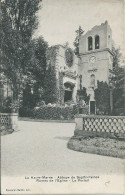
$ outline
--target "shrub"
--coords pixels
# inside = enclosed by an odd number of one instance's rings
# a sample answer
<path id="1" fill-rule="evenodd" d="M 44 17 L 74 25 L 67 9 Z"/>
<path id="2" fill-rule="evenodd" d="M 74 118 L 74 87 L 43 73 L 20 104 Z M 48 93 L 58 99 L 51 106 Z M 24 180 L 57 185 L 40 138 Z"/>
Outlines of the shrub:
<path id="1" fill-rule="evenodd" d="M 41 106 L 41 107 L 35 110 L 34 110 L 33 114 L 33 118 L 42 119 L 48 119 L 55 120 L 59 119 L 57 120 L 62 119 L 60 120 L 65 119 L 73 119 L 75 114 L 79 113 L 78 112 L 78 109 L 76 105 L 72 106 L 66 106 L 68 107 L 62 106 L 58 106 L 48 105 L 44 105 L 46 106 Z"/>
<path id="2" fill-rule="evenodd" d="M 102 81 L 100 83 L 98 80 L 97 85 L 97 87 L 94 92 L 95 93 L 96 107 L 97 109 L 96 114 L 103 115 L 104 115 L 110 114 L 110 89 L 107 83 Z"/>
<path id="3" fill-rule="evenodd" d="M 30 108 L 25 107 L 21 107 L 19 110 L 19 116 L 22 117 L 28 117 L 32 118 L 33 116 L 33 114 L 34 110 Z"/>
<path id="4" fill-rule="evenodd" d="M 11 110 L 12 98 L 10 97 L 8 97 L 3 100 L 3 105 L 0 106 L 0 111 L 3 113 L 11 113 L 12 109 Z"/>
<path id="5" fill-rule="evenodd" d="M 54 104 L 47 104 L 49 105 L 44 105 L 39 107 L 33 108 L 35 109 L 31 109 L 24 107 L 25 108 L 20 108 L 19 112 L 19 116 L 22 117 L 28 117 L 37 119 L 50 120 L 67 120 L 74 119 L 74 116 L 79 113 L 79 107 L 76 105 L 70 105 L 70 106 L 68 105 L 62 106 Z M 88 106 L 85 106 L 83 109 L 82 115 L 83 114 L 88 114 Z"/>

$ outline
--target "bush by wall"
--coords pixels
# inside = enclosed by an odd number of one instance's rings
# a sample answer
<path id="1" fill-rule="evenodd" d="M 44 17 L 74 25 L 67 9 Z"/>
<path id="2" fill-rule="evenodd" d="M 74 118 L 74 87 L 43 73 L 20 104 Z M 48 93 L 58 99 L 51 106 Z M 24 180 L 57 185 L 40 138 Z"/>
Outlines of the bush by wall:
<path id="1" fill-rule="evenodd" d="M 120 116 L 125 116 L 125 108 L 124 107 L 122 108 L 115 108 L 113 111 L 113 115 Z M 124 105 L 124 104 L 123 103 L 123 105 Z"/>
<path id="2" fill-rule="evenodd" d="M 79 113 L 79 106 L 77 105 L 72 105 L 62 106 L 54 104 L 52 106 L 52 104 L 50 105 L 43 105 L 39 107 L 33 108 L 35 109 L 31 109 L 24 107 L 25 108 L 20 108 L 19 112 L 19 116 L 22 117 L 27 117 L 36 119 L 51 120 L 65 120 L 74 119 L 74 116 Z M 82 114 L 88 114 L 88 107 L 84 106 L 82 109 Z"/>
<path id="3" fill-rule="evenodd" d="M 83 115 L 77 115 L 76 119 L 75 117 L 76 124 L 76 128 L 74 134 L 78 136 L 100 137 L 117 138 L 121 139 L 125 139 L 125 116 L 113 116 L 91 115 L 87 116 Z"/>
<path id="4" fill-rule="evenodd" d="M 75 104 L 74 106 L 66 106 L 68 107 L 60 106 L 43 106 L 35 110 L 34 109 L 33 118 L 42 119 L 58 120 L 60 119 L 64 120 L 63 119 L 67 120 L 65 119 L 73 119 L 75 114 L 79 113 L 78 112 L 78 108 Z"/>
<path id="5" fill-rule="evenodd" d="M 22 117 L 26 117 L 33 118 L 33 114 L 34 110 L 30 108 L 25 107 L 21 107 L 19 110 L 19 116 Z"/>

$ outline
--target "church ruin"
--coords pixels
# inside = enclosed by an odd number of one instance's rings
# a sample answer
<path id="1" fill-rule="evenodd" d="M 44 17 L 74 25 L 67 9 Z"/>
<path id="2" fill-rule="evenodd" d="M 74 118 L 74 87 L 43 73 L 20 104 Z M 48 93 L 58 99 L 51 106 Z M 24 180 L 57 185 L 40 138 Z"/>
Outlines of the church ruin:
<path id="1" fill-rule="evenodd" d="M 92 113 L 95 113 L 95 109 L 94 90 L 97 86 L 97 81 L 103 81 L 108 83 L 109 82 L 110 70 L 112 70 L 113 66 L 112 42 L 112 32 L 110 27 L 107 21 L 98 26 L 95 26 L 90 30 L 83 35 L 80 36 L 79 41 L 79 56 L 77 57 L 74 53 L 71 48 L 60 45 L 54 46 L 56 51 L 55 67 L 56 71 L 57 83 L 58 83 L 59 78 L 59 73 L 62 72 L 63 74 L 62 82 L 63 84 L 64 94 L 62 98 L 62 102 L 65 103 L 72 100 L 75 104 L 76 103 L 78 96 L 77 97 L 77 92 L 80 88 L 80 84 L 87 89 L 87 94 L 90 95 L 90 108 Z"/>

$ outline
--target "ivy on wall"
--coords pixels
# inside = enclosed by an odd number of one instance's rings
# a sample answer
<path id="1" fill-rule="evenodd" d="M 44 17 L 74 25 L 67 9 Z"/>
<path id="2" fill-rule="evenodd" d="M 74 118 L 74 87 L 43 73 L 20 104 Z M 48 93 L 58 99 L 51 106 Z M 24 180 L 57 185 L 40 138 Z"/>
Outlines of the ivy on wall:
<path id="1" fill-rule="evenodd" d="M 60 93 L 59 98 L 59 103 L 62 104 L 64 103 L 64 92 L 63 79 L 63 72 L 60 72 L 59 75 L 59 95 Z"/>
<path id="2" fill-rule="evenodd" d="M 55 47 L 50 47 L 47 51 L 47 68 L 45 78 L 44 96 L 44 100 L 46 104 L 50 103 L 54 104 L 52 103 L 58 103 L 59 99 L 59 90 L 57 78 L 56 62 L 57 50 L 58 49 L 55 45 Z"/>
<path id="3" fill-rule="evenodd" d="M 71 48 L 67 48 L 65 52 L 65 57 L 66 63 L 70 68 L 73 64 L 74 56 L 73 52 Z"/>
<path id="4" fill-rule="evenodd" d="M 58 90 L 57 85 L 56 74 L 55 69 L 54 67 L 50 67 L 46 72 L 45 78 L 45 82 L 44 95 L 44 100 L 46 104 L 51 103 L 56 103 L 58 100 Z"/>

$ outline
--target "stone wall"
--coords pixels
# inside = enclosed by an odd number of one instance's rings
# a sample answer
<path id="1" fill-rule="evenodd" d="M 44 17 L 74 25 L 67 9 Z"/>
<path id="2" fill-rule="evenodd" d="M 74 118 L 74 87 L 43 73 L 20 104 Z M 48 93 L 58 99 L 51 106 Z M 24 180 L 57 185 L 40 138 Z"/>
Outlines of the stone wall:
<path id="1" fill-rule="evenodd" d="M 76 126 L 75 131 L 75 135 L 92 136 L 106 137 L 115 138 L 124 138 L 125 140 L 125 116 L 99 116 L 95 115 L 91 116 L 79 115 L 75 117 Z"/>

